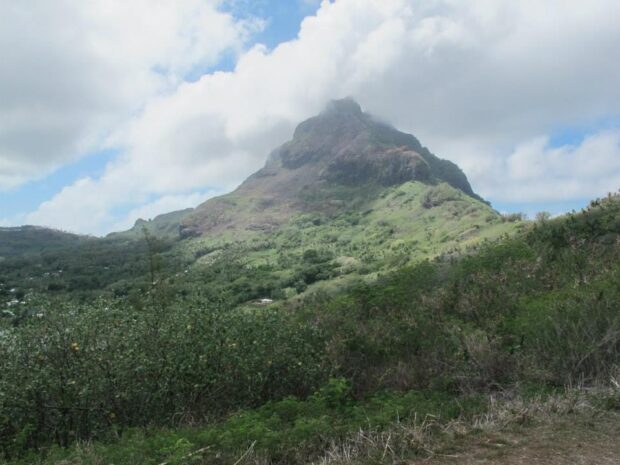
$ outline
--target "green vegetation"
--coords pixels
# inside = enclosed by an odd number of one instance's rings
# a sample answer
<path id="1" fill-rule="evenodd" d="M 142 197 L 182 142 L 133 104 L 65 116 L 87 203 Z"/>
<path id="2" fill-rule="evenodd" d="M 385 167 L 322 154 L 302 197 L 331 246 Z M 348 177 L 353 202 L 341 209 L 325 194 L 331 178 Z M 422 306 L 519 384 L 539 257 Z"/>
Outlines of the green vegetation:
<path id="1" fill-rule="evenodd" d="M 55 230 L 31 226 L 23 226 L 15 228 L 4 228 L 0 227 L 0 262 L 9 258 L 29 256 L 43 252 L 48 252 L 65 249 L 75 245 L 77 243 L 84 243 L 93 239 L 88 237 L 80 236 Z"/>
<path id="2" fill-rule="evenodd" d="M 83 303 L 63 297 L 35 296 L 25 304 L 22 317 L 7 315 L 0 320 L 0 449 L 7 463 L 146 463 L 234 463 L 241 457 L 252 457 L 253 463 L 302 463 L 320 459 L 333 444 L 344 444 L 360 429 L 386 435 L 430 418 L 438 431 L 450 420 L 468 421 L 493 407 L 485 400 L 490 393 L 514 390 L 525 396 L 543 396 L 575 383 L 590 384 L 615 376 L 620 359 L 620 196 L 595 201 L 587 211 L 552 220 L 545 217 L 516 235 L 453 250 L 457 237 L 426 243 L 433 260 L 419 260 L 413 241 L 425 241 L 425 218 L 434 216 L 433 235 L 441 237 L 470 222 L 484 221 L 485 204 L 477 203 L 469 216 L 451 215 L 475 199 L 459 197 L 448 185 L 424 186 L 413 183 L 390 190 L 374 202 L 384 215 L 344 213 L 336 217 L 298 216 L 293 226 L 274 234 L 271 244 L 260 234 L 239 245 L 225 239 L 185 242 L 178 263 L 198 257 L 198 262 L 187 271 L 164 272 L 169 251 L 151 246 L 140 294 L 109 296 Z M 269 292 L 283 299 L 274 305 L 240 304 Z M 419 220 L 410 224 L 404 220 L 402 205 L 411 205 Z M 489 230 L 515 227 L 493 216 Z M 379 463 L 389 454 L 377 449 L 366 463 Z M 348 277 L 328 292 L 321 284 Z M 606 397 L 605 408 L 618 408 L 617 397 Z M 363 244 L 365 253 L 346 255 L 357 244 Z M 425 454 L 411 440 L 410 453 Z M 337 235 L 332 243 L 325 239 L 331 229 Z M 403 261 L 392 259 L 401 247 Z M 338 234 L 350 234 L 342 243 Z"/>
<path id="3" fill-rule="evenodd" d="M 165 224 L 170 215 L 125 233 L 111 235 L 104 239 L 62 235 L 63 241 L 56 245 L 47 236 L 61 233 L 38 229 L 37 234 L 19 242 L 30 246 L 30 252 L 8 256 L 0 265 L 0 305 L 14 301 L 27 302 L 42 294 L 86 302 L 100 296 L 111 297 L 131 296 L 133 300 L 148 290 L 150 281 L 149 247 L 157 253 L 160 278 L 168 281 L 168 287 L 179 296 L 198 293 L 209 301 L 242 303 L 261 298 L 283 299 L 315 289 L 338 288 L 361 280 L 372 281 L 378 275 L 441 253 L 464 251 L 482 240 L 513 232 L 523 226 L 523 222 L 508 222 L 484 203 L 470 197 L 446 184 L 432 186 L 410 181 L 397 187 L 380 189 L 376 186 L 348 187 L 336 186 L 325 191 L 309 192 L 307 201 L 320 205 L 335 203 L 338 209 L 295 214 L 276 231 L 236 231 L 182 241 L 169 236 L 152 234 L 153 226 Z M 245 223 L 254 213 L 252 205 L 242 206 L 240 198 L 235 208 L 238 221 Z M 5 248 L 17 244 L 18 230 L 12 230 L 14 239 L 6 243 Z M 12 312 L 24 312 L 27 308 L 20 304 Z M 305 254 L 315 251 L 317 256 L 309 261 Z M 151 246 L 145 240 L 145 233 L 150 238 Z"/>
<path id="4" fill-rule="evenodd" d="M 73 300 L 90 301 L 99 296 L 118 296 L 141 292 L 148 284 L 149 277 L 148 246 L 143 235 L 141 240 L 106 239 L 88 238 L 70 235 L 61 243 L 52 247 L 47 237 L 38 234 L 29 239 L 30 249 L 27 253 L 13 255 L 0 262 L 0 305 L 17 304 L 9 310 L 13 312 L 26 311 L 28 301 L 34 303 L 41 295 Z M 153 238 L 151 246 L 158 255 L 158 260 L 164 260 L 169 273 L 183 269 L 184 264 L 172 249 L 175 242 L 168 239 Z M 56 232 L 48 230 L 42 230 L 43 235 Z"/>
<path id="5" fill-rule="evenodd" d="M 446 394 L 427 392 L 411 392 L 404 394 L 383 394 L 369 399 L 364 402 L 357 402 L 351 397 L 350 386 L 345 380 L 332 380 L 321 389 L 303 401 L 292 397 L 268 403 L 254 410 L 243 411 L 233 415 L 223 422 L 204 428 L 189 428 L 150 430 L 131 429 L 125 432 L 120 440 L 106 443 L 97 443 L 88 452 L 75 448 L 69 451 L 54 447 L 47 458 L 50 463 L 70 457 L 78 463 L 86 463 L 94 457 L 104 463 L 124 463 L 159 464 L 163 461 L 170 463 L 199 463 L 222 464 L 233 463 L 246 450 L 251 450 L 253 456 L 266 462 L 289 463 L 306 463 L 312 458 L 318 458 L 320 452 L 336 439 L 344 440 L 351 432 L 365 428 L 387 429 L 398 419 L 404 424 L 431 417 L 448 421 L 471 416 L 480 409 L 482 399 L 474 398 L 459 401 Z M 196 450 L 200 451 L 194 462 L 187 460 L 187 456 Z M 33 455 L 25 459 L 36 464 L 37 456 Z"/>
<path id="6" fill-rule="evenodd" d="M 358 282 L 373 281 L 378 275 L 419 261 L 425 258 L 462 252 L 486 239 L 494 239 L 522 228 L 523 222 L 508 222 L 487 205 L 446 184 L 431 186 L 416 182 L 409 182 L 393 188 L 374 190 L 364 186 L 365 195 L 361 195 L 358 188 L 336 188 L 322 192 L 313 192 L 311 201 L 321 205 L 328 203 L 328 199 L 346 207 L 333 211 L 300 213 L 293 216 L 290 221 L 272 232 L 254 231 L 197 238 L 179 245 L 185 260 L 198 259 L 194 267 L 190 268 L 187 279 L 214 284 L 223 273 L 213 273 L 214 267 L 235 266 L 238 271 L 225 274 L 228 286 L 228 276 L 237 275 L 232 284 L 239 303 L 262 297 L 281 299 L 306 291 L 324 290 L 332 287 L 336 289 Z M 236 205 L 237 215 L 243 221 L 244 206 Z M 315 254 L 315 258 L 308 260 L 309 253 Z M 431 197 L 433 205 L 427 204 Z"/>

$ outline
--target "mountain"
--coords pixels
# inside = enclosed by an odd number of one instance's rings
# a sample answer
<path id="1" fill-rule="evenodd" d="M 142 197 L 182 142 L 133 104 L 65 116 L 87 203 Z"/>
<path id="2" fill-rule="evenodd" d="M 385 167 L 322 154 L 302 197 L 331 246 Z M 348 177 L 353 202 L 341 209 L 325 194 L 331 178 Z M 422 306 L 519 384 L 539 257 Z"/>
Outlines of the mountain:
<path id="1" fill-rule="evenodd" d="M 376 192 L 408 182 L 419 182 L 429 186 L 445 183 L 475 200 L 482 200 L 473 191 L 464 173 L 452 162 L 436 157 L 413 136 L 399 131 L 364 112 L 353 99 L 331 101 L 322 113 L 301 123 L 295 130 L 293 139 L 273 151 L 262 169 L 250 177 L 234 193 L 206 201 L 181 222 L 181 237 L 192 237 L 229 231 L 258 230 L 273 231 L 299 213 L 312 212 L 334 213 L 350 207 L 342 197 L 343 191 L 355 192 L 362 188 Z M 338 190 L 340 195 L 331 191 Z"/>
<path id="2" fill-rule="evenodd" d="M 157 267 L 162 277 L 175 278 L 175 292 L 189 294 L 198 289 L 210 299 L 226 299 L 232 306 L 260 298 L 287 299 L 314 289 L 339 288 L 362 280 L 371 282 L 384 272 L 428 258 L 455 253 L 486 239 L 493 239 L 515 230 L 520 224 L 507 221 L 473 191 L 464 173 L 452 162 L 438 158 L 413 137 L 363 112 L 355 100 L 333 100 L 320 114 L 298 125 L 291 140 L 271 152 L 264 166 L 229 194 L 211 199 L 195 208 L 168 213 L 147 221 L 138 219 L 132 229 L 102 238 L 89 238 L 29 226 L 0 233 L 0 256 L 5 256 L 0 272 L 0 283 L 34 295 L 45 291 L 121 295 L 142 294 Z"/>
<path id="3" fill-rule="evenodd" d="M 367 114 L 351 99 L 333 101 L 318 115 L 303 122 L 296 128 L 292 140 L 275 149 L 269 156 L 264 167 L 250 177 L 233 192 L 207 201 L 190 212 L 182 220 L 179 229 L 181 239 L 175 251 L 193 264 L 185 271 L 185 278 L 203 289 L 208 282 L 214 297 L 225 295 L 239 304 L 259 298 L 285 299 L 316 290 L 334 291 L 361 281 L 371 282 L 383 273 L 428 258 L 457 253 L 488 239 L 493 239 L 521 228 L 521 223 L 508 221 L 473 191 L 464 173 L 452 162 L 436 157 L 416 139 Z"/>

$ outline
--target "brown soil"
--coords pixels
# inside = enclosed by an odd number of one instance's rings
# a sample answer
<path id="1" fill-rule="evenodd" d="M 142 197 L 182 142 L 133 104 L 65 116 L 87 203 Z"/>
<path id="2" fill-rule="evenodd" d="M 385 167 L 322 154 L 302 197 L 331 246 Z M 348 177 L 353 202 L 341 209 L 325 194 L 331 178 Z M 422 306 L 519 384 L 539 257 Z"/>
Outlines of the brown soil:
<path id="1" fill-rule="evenodd" d="M 501 432 L 485 433 L 478 436 L 468 436 L 451 451 L 446 451 L 428 459 L 411 462 L 411 465 L 425 464 L 432 465 L 465 465 L 482 464 L 507 465 L 620 465 L 620 414 L 610 414 L 598 417 L 568 416 L 544 424 L 522 427 Z"/>

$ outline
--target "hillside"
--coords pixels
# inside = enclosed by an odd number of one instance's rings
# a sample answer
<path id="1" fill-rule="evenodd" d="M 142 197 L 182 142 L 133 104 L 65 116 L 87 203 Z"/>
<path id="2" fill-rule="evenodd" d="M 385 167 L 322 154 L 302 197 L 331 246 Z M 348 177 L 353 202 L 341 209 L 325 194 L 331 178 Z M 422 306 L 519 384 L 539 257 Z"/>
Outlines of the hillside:
<path id="1" fill-rule="evenodd" d="M 92 238 L 81 236 L 52 229 L 33 226 L 23 226 L 12 228 L 0 228 L 0 260 L 20 256 L 38 254 L 44 251 L 49 251 L 74 248 L 92 239 Z"/>
<path id="2" fill-rule="evenodd" d="M 570 437 L 609 446 L 613 439 L 600 428 L 616 428 L 620 394 L 608 381 L 618 380 L 620 356 L 620 288 L 620 196 L 595 201 L 587 211 L 533 224 L 516 236 L 480 245 L 461 256 L 442 256 L 390 272 L 368 284 L 361 283 L 332 295 L 321 294 L 271 307 L 233 308 L 204 300 L 199 293 L 171 296 L 165 284 L 153 286 L 139 307 L 124 299 L 81 304 L 41 302 L 37 314 L 4 329 L 0 344 L 0 446 L 8 464 L 172 463 L 230 464 L 242 458 L 247 464 L 325 464 L 410 463 L 431 458 L 437 463 L 497 459 L 499 463 L 520 463 L 518 457 L 544 458 L 561 443 L 571 448 Z M 592 463 L 609 457 L 588 446 L 573 452 Z M 537 451 L 513 440 L 515 436 L 536 438 Z"/>

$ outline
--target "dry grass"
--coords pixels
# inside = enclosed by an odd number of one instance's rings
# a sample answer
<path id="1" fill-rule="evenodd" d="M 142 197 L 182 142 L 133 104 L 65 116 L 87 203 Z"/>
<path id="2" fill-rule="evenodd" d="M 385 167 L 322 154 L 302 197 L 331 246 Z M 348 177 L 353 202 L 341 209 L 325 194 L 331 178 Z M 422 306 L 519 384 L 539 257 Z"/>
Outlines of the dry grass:
<path id="1" fill-rule="evenodd" d="M 442 428 L 433 416 L 428 416 L 420 420 L 416 418 L 414 422 L 409 424 L 397 423 L 388 431 L 365 431 L 361 430 L 350 436 L 346 441 L 338 443 L 332 443 L 320 460 L 316 461 L 313 465 L 331 465 L 356 463 L 362 460 L 380 460 L 380 463 L 398 463 L 404 456 L 412 454 L 420 454 L 427 455 L 432 454 L 433 439 L 437 432 Z"/>
<path id="2" fill-rule="evenodd" d="M 616 440 L 620 431 L 620 413 L 601 408 L 601 401 L 616 396 L 620 400 L 620 382 L 614 377 L 610 389 L 569 389 L 557 395 L 527 399 L 507 393 L 488 397 L 488 411 L 471 419 L 439 423 L 434 417 L 427 417 L 408 424 L 396 423 L 389 431 L 358 431 L 343 442 L 332 443 L 320 460 L 313 462 L 313 465 L 409 464 L 475 464 L 480 463 L 514 465 L 537 463 L 554 465 L 583 464 L 602 465 L 620 463 L 620 446 Z"/>

